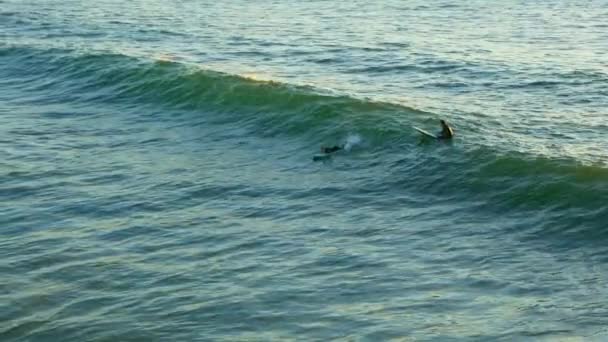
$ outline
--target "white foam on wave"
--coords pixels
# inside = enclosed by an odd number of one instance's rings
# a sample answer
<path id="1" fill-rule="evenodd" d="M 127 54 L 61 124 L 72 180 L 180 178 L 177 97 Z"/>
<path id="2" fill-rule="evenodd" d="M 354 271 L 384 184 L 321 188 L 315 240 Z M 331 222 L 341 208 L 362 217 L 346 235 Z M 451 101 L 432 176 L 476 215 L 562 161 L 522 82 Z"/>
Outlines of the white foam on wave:
<path id="1" fill-rule="evenodd" d="M 362 138 L 357 134 L 352 134 L 348 136 L 347 136 L 345 145 L 344 146 L 344 150 L 349 151 L 355 146 L 361 143 L 362 142 Z"/>

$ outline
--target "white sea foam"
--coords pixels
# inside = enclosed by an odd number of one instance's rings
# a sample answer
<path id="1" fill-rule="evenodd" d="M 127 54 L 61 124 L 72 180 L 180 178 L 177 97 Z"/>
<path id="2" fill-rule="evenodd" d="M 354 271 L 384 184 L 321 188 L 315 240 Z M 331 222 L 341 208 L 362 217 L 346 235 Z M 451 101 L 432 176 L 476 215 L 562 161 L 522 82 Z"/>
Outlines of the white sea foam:
<path id="1" fill-rule="evenodd" d="M 349 151 L 355 146 L 361 143 L 362 142 L 362 138 L 357 134 L 352 134 L 348 136 L 347 136 L 345 145 L 344 146 L 344 150 Z"/>

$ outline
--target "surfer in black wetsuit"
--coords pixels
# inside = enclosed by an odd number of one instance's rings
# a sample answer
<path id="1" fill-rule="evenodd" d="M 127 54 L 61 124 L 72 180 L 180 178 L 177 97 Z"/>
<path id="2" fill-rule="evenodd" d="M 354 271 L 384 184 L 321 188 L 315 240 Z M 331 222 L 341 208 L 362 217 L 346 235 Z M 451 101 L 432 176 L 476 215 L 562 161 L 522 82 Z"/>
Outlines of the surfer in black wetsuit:
<path id="1" fill-rule="evenodd" d="M 442 126 L 442 130 L 440 134 L 438 134 L 437 138 L 440 139 L 451 139 L 454 135 L 453 129 L 444 121 L 446 120 L 440 120 L 441 126 Z"/>
<path id="2" fill-rule="evenodd" d="M 339 151 L 344 149 L 344 145 L 339 145 L 341 146 L 335 145 L 337 146 L 329 147 L 321 147 L 321 152 L 327 154 Z"/>

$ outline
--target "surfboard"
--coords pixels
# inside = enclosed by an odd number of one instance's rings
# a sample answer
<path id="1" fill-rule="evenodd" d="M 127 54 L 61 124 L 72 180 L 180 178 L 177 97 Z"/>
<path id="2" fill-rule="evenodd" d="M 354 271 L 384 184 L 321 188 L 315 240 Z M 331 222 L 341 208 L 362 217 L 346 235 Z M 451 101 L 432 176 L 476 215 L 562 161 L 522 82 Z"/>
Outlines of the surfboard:
<path id="1" fill-rule="evenodd" d="M 427 131 L 417 127 L 413 126 L 414 129 L 423 135 L 434 139 L 437 139 L 437 137 L 433 134 Z"/>

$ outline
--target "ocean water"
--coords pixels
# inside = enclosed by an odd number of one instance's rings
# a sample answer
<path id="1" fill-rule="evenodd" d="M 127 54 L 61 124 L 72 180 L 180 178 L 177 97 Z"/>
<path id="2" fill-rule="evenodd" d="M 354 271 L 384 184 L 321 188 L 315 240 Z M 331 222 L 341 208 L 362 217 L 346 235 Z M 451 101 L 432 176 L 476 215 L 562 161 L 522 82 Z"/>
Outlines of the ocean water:
<path id="1" fill-rule="evenodd" d="M 0 341 L 328 341 L 607 341 L 608 329 L 608 2 L 603 0 L 491 1 L 343 1 L 71 0 L 0 0 Z M 440 118 L 449 121 L 457 134 L 450 143 L 421 140 L 412 125 L 437 132 Z M 320 147 L 344 143 L 350 148 L 322 161 L 312 161 Z"/>

